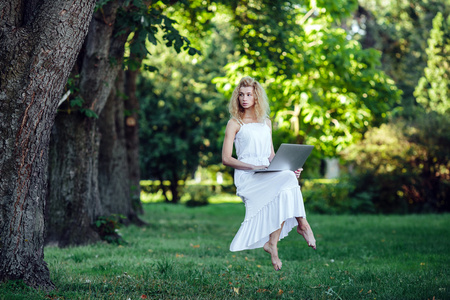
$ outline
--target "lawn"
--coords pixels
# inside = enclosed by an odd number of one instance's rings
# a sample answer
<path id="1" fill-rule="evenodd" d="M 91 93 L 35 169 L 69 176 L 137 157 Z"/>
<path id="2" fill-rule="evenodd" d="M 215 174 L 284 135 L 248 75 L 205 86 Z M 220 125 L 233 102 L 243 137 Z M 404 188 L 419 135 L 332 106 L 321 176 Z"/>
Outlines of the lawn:
<path id="1" fill-rule="evenodd" d="M 35 291 L 18 282 L 11 282 L 0 285 L 0 299 L 229 299 L 450 299 L 450 214 L 393 216 L 377 215 L 307 215 L 316 236 L 318 247 L 316 251 L 309 248 L 301 237 L 293 230 L 290 235 L 279 243 L 279 253 L 284 266 L 278 273 L 272 269 L 269 255 L 261 249 L 232 253 L 227 249 L 244 216 L 244 205 L 235 203 L 215 204 L 203 207 L 187 208 L 183 205 L 157 204 L 145 204 L 146 214 L 142 217 L 149 225 L 141 228 L 133 226 L 120 229 L 121 234 L 128 244 L 121 246 L 99 243 L 95 245 L 62 249 L 51 247 L 45 248 L 45 257 L 57 290 L 49 294 Z"/>

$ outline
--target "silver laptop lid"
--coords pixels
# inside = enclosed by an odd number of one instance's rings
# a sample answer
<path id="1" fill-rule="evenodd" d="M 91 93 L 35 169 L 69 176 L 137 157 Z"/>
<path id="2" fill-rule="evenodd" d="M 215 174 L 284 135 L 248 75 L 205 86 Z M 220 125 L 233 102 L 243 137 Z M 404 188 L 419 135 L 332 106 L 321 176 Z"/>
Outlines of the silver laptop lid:
<path id="1" fill-rule="evenodd" d="M 257 172 L 269 172 L 287 170 L 295 171 L 302 167 L 315 146 L 310 145 L 296 144 L 289 144 L 283 143 L 279 148 L 274 157 L 272 161 L 267 169 L 259 170 L 254 171 Z"/>

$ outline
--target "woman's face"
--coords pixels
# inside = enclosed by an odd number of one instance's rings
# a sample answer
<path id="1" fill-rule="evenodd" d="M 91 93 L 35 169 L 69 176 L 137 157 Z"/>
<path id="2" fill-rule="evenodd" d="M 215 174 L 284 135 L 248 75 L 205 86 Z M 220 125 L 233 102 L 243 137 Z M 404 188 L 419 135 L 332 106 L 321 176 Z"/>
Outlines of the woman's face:
<path id="1" fill-rule="evenodd" d="M 244 109 L 251 108 L 253 105 L 254 107 L 255 102 L 253 94 L 253 87 L 241 87 L 239 91 L 239 102 L 242 108 L 243 107 Z"/>

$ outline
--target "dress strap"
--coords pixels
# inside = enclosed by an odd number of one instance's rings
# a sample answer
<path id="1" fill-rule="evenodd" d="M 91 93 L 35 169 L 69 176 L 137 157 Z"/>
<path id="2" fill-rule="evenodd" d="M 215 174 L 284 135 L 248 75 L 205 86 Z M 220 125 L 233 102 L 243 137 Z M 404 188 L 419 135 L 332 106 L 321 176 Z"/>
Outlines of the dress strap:
<path id="1" fill-rule="evenodd" d="M 241 121 L 242 120 L 233 117 L 233 119 L 235 119 L 241 127 L 242 126 L 245 124 Z"/>

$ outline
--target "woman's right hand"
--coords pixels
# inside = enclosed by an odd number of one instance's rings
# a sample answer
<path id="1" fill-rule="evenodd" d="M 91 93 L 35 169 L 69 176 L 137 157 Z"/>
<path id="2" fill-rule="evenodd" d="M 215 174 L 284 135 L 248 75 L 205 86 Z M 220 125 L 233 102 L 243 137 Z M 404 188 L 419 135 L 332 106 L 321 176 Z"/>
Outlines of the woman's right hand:
<path id="1" fill-rule="evenodd" d="M 253 166 L 252 170 L 258 170 L 267 169 L 268 167 L 268 165 L 260 165 L 258 166 Z"/>

